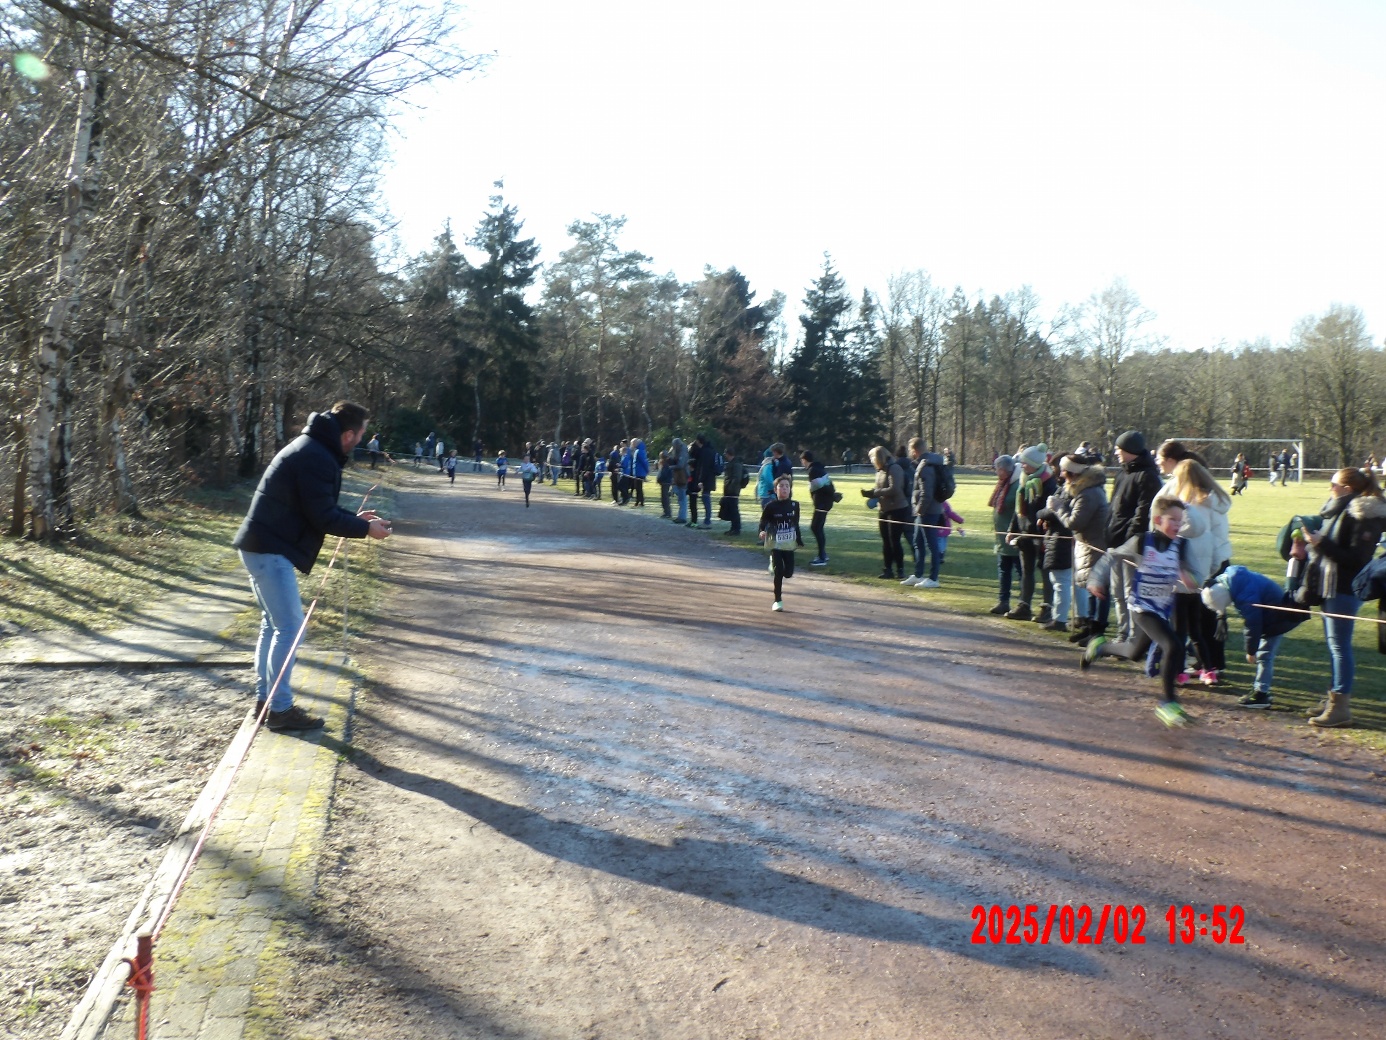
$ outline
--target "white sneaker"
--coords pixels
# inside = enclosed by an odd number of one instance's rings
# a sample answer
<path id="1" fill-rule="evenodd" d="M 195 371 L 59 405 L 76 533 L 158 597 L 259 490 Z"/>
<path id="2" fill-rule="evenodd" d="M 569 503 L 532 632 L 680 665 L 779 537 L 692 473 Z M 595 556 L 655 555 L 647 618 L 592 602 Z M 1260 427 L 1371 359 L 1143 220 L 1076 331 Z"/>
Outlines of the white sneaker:
<path id="1" fill-rule="evenodd" d="M 782 612 L 784 608 L 782 602 L 777 600 L 773 603 L 772 607 L 772 611 L 778 612 Z"/>
<path id="2" fill-rule="evenodd" d="M 918 578 L 913 575 L 910 575 L 900 581 L 900 584 L 907 586 L 913 586 L 919 583 L 925 579 Z"/>
<path id="3" fill-rule="evenodd" d="M 923 578 L 916 583 L 919 588 L 927 588 L 932 589 L 940 587 L 940 582 L 936 580 L 928 578 Z"/>

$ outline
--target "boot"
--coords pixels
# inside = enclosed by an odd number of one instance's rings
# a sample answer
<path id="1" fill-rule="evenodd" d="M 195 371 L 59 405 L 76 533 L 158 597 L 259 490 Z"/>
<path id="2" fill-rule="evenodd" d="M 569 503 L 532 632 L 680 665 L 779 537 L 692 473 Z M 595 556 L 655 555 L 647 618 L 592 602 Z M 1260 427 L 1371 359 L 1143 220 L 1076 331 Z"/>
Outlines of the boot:
<path id="1" fill-rule="evenodd" d="M 1042 628 L 1048 631 L 1066 633 L 1070 630 L 1067 622 L 1052 619 L 1043 625 Z"/>
<path id="2" fill-rule="evenodd" d="M 1092 633 L 1093 624 L 1091 619 L 1084 618 L 1078 620 L 1075 624 L 1075 629 L 1073 634 L 1069 636 L 1068 642 L 1075 644 L 1085 643 Z"/>
<path id="3" fill-rule="evenodd" d="M 999 616 L 1007 614 L 1010 609 L 1009 603 L 1005 602 L 999 602 L 989 610 L 990 614 Z"/>
<path id="4" fill-rule="evenodd" d="M 1030 620 L 1032 617 L 1032 609 L 1029 603 L 1022 602 L 1004 615 L 1009 619 L 1016 620 Z"/>
<path id="5" fill-rule="evenodd" d="M 1323 728 L 1345 727 L 1351 725 L 1351 718 L 1349 706 L 1350 694 L 1330 691 L 1328 697 L 1328 707 L 1323 713 L 1309 720 L 1310 725 Z"/>
<path id="6" fill-rule="evenodd" d="M 1322 699 L 1313 707 L 1305 711 L 1305 717 L 1311 719 L 1326 712 L 1329 706 L 1329 695 L 1327 692 Z"/>
<path id="7" fill-rule="evenodd" d="M 1047 604 L 1041 607 L 1040 614 L 1033 619 L 1037 624 L 1046 625 L 1052 621 L 1052 608 Z"/>

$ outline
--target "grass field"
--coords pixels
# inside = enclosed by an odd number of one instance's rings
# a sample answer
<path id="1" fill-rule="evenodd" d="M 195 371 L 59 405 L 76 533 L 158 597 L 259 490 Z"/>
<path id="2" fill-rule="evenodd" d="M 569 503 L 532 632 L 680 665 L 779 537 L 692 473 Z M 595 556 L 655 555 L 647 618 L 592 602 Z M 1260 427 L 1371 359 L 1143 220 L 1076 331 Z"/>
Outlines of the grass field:
<path id="1" fill-rule="evenodd" d="M 882 560 L 876 513 L 866 508 L 858 489 L 869 486 L 874 478 L 865 471 L 847 476 L 834 474 L 834 481 L 844 500 L 829 513 L 826 530 L 830 562 L 825 572 L 871 584 L 920 604 L 921 609 L 940 609 L 963 614 L 983 615 L 996 603 L 997 581 L 990 513 L 985 503 L 995 482 L 990 476 L 959 474 L 957 492 L 950 505 L 967 520 L 965 536 L 949 538 L 939 589 L 919 590 L 878 579 Z M 1327 479 L 1269 488 L 1264 480 L 1253 481 L 1244 494 L 1233 499 L 1230 522 L 1235 562 L 1282 581 L 1285 567 L 1275 548 L 1275 535 L 1292 514 L 1317 512 L 1329 496 Z M 1276 710 L 1301 712 L 1321 699 L 1329 681 L 1329 663 L 1321 622 L 1312 618 L 1285 637 L 1276 656 L 1273 696 Z M 1364 729 L 1386 732 L 1386 657 L 1377 652 L 1376 607 L 1368 602 L 1355 629 L 1356 675 L 1353 693 L 1353 711 L 1359 734 Z M 1227 691 L 1239 694 L 1249 691 L 1253 670 L 1244 660 L 1242 625 L 1234 611 L 1229 617 Z M 1032 623 L 1006 621 L 1014 630 L 1068 646 L 1063 635 L 1046 633 Z M 796 480 L 795 494 L 808 516 L 807 482 Z M 749 519 L 755 510 L 752 488 L 742 498 L 744 518 Z M 742 542 L 754 543 L 754 519 L 744 524 Z M 806 564 L 815 546 L 805 523 L 804 534 L 808 549 L 799 562 Z M 1367 742 L 1386 749 L 1386 738 L 1381 732 L 1365 737 Z M 1219 703 L 1230 703 L 1233 698 L 1210 693 Z M 906 547 L 907 574 L 911 555 Z M 1036 611 L 1040 591 L 1037 580 Z"/>

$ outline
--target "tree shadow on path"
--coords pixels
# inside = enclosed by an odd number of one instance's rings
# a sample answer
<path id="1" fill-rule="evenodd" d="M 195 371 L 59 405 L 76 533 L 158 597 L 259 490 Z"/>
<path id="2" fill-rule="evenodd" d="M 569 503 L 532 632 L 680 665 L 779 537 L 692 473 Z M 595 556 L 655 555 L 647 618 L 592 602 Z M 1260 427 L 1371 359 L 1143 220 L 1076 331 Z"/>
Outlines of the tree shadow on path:
<path id="1" fill-rule="evenodd" d="M 624 879 L 828 932 L 926 947 L 998 965 L 1029 971 L 1057 969 L 1076 975 L 1094 977 L 1102 970 L 1090 958 L 1061 945 L 1010 948 L 991 944 L 972 944 L 972 918 L 948 919 L 865 898 L 845 890 L 774 869 L 755 846 L 737 842 L 679 838 L 669 846 L 573 822 L 550 819 L 540 813 L 426 775 L 386 765 L 358 748 L 342 749 L 363 772 L 403 790 L 432 798 L 545 856 Z"/>

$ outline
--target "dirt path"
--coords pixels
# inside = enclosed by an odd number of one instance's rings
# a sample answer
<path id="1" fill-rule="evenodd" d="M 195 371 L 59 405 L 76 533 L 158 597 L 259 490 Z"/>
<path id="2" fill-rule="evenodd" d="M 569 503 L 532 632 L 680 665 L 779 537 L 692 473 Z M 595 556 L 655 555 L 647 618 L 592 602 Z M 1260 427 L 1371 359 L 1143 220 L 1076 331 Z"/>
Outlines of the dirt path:
<path id="1" fill-rule="evenodd" d="M 390 606 L 366 658 L 379 687 L 363 700 L 354 761 L 344 766 L 319 919 L 299 944 L 283 991 L 288 1035 L 389 1038 L 517 1038 L 1320 1037 L 1378 1036 L 1386 1014 L 1386 766 L 1375 756 L 1290 724 L 1198 701 L 1198 727 L 1170 734 L 1155 721 L 1149 683 L 1112 667 L 1081 678 L 1068 651 L 1015 639 L 1004 623 L 940 615 L 909 599 L 803 572 L 787 586 L 785 614 L 773 614 L 762 558 L 644 516 L 545 491 L 527 511 L 518 494 L 466 480 L 450 491 L 423 480 L 400 498 Z M 1050 904 L 1144 906 L 1144 943 L 1061 944 L 1057 919 L 1049 944 L 973 944 L 973 907 L 1036 903 L 1041 927 Z M 1169 942 L 1169 905 L 1244 907 L 1243 945 Z"/>

